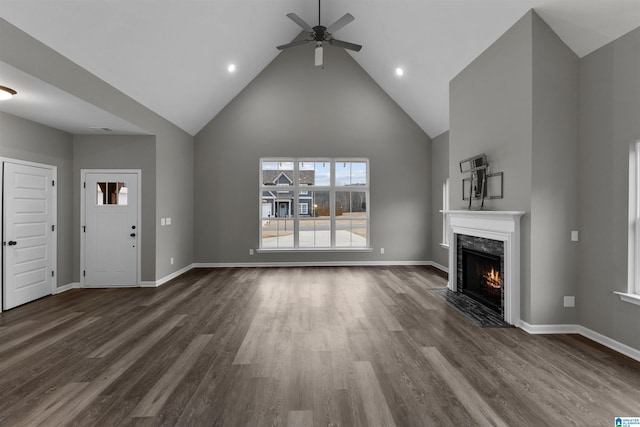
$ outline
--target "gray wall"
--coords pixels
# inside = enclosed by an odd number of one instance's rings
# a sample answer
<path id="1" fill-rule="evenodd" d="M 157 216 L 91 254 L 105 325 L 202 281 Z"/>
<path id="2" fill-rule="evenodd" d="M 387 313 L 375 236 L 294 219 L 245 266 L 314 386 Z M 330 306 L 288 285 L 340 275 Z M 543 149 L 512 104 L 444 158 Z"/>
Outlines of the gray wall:
<path id="1" fill-rule="evenodd" d="M 459 168 L 459 161 L 477 154 L 486 153 L 492 172 L 504 172 L 504 198 L 485 202 L 485 208 L 493 210 L 514 210 L 527 212 L 521 221 L 521 317 L 528 322 L 531 317 L 530 245 L 531 225 L 530 221 L 532 180 L 531 176 L 532 142 L 532 47 L 531 12 L 530 11 L 450 82 L 450 138 L 449 143 L 450 209 L 467 208 L 462 199 L 462 175 Z"/>
<path id="2" fill-rule="evenodd" d="M 450 85 L 450 138 L 451 208 L 462 207 L 460 160 L 481 153 L 486 153 L 492 172 L 504 171 L 504 199 L 486 201 L 485 209 L 525 211 L 521 224 L 521 317 L 525 322 L 538 325 L 543 324 L 574 323 L 577 317 L 575 309 L 563 307 L 563 296 L 577 294 L 577 245 L 570 243 L 570 232 L 578 225 L 577 198 L 577 94 L 578 58 L 534 11 L 530 11 L 454 79 Z"/>
<path id="3" fill-rule="evenodd" d="M 192 263 L 193 259 L 193 137 L 121 92 L 4 20 L 0 18 L 0 60 L 31 75 L 144 129 L 156 137 L 156 192 L 153 196 L 157 214 L 154 219 L 155 247 L 147 247 L 147 251 L 152 251 L 156 270 L 151 279 L 160 279 Z M 176 226 L 160 227 L 160 215 L 166 217 L 171 215 Z M 173 266 L 169 264 L 169 256 L 175 256 L 176 260 Z"/>
<path id="4" fill-rule="evenodd" d="M 81 226 L 80 219 L 81 206 L 80 195 L 81 169 L 140 169 L 142 178 L 141 183 L 141 216 L 142 220 L 141 235 L 141 277 L 143 281 L 155 280 L 156 262 L 154 249 L 156 245 L 155 221 L 156 207 L 155 201 L 156 187 L 156 155 L 155 136 L 128 136 L 74 135 L 73 140 L 73 244 L 73 269 L 74 281 L 79 282 L 80 278 L 80 230 Z"/>
<path id="5" fill-rule="evenodd" d="M 195 259 L 201 263 L 357 261 L 426 261 L 431 259 L 431 139 L 377 85 L 343 49 L 325 48 L 325 69 L 313 67 L 313 48 L 300 47 L 284 51 L 216 117 L 195 137 L 195 145 Z M 259 157 L 337 157 L 342 156 L 365 157 L 370 158 L 371 201 L 370 205 L 372 253 L 330 253 L 258 254 L 249 257 L 248 250 L 259 245 L 258 188 Z M 385 255 L 380 254 L 380 247 L 385 247 Z"/>
<path id="6" fill-rule="evenodd" d="M 448 250 L 440 246 L 442 239 L 442 219 L 443 215 L 439 211 L 443 209 L 442 194 L 442 185 L 449 176 L 449 132 L 447 131 L 433 139 L 431 145 L 432 151 L 431 174 L 431 193 L 432 219 L 431 260 L 444 267 L 448 267 Z"/>
<path id="7" fill-rule="evenodd" d="M 57 277 L 56 282 L 58 287 L 70 284 L 74 281 L 73 259 L 72 218 L 73 207 L 72 200 L 72 182 L 73 164 L 72 135 L 55 129 L 4 113 L 0 112 L 0 157 L 46 164 L 57 167 Z"/>
<path id="8" fill-rule="evenodd" d="M 627 291 L 628 179 L 629 144 L 640 138 L 640 29 L 637 29 L 583 58 L 580 62 L 580 99 L 579 200 L 581 239 L 579 245 L 579 280 L 581 285 L 578 302 L 579 324 L 640 350 L 640 330 L 638 326 L 640 307 L 621 301 L 612 291 Z"/>
<path id="9" fill-rule="evenodd" d="M 160 279 L 184 267 L 191 265 L 194 261 L 194 176 L 193 172 L 194 158 L 194 145 L 192 137 L 174 130 L 168 134 L 164 132 L 158 135 L 156 139 L 156 234 L 156 278 Z M 170 226 L 160 226 L 160 218 L 168 218 L 172 220 Z M 170 257 L 174 257 L 174 265 L 170 264 Z"/>
<path id="10" fill-rule="evenodd" d="M 578 58 L 537 14 L 532 13 L 533 47 L 533 131 L 531 209 L 531 324 L 575 324 L 577 317 L 576 308 L 563 308 L 563 297 L 577 295 L 577 266 L 578 244 L 571 241 L 571 230 L 578 230 L 578 184 Z"/>

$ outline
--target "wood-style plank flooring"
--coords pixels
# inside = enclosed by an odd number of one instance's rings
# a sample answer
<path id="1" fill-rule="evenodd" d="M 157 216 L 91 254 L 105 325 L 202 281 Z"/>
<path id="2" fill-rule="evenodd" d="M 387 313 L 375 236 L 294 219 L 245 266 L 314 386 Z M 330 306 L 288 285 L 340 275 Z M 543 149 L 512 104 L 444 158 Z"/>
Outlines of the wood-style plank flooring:
<path id="1" fill-rule="evenodd" d="M 569 335 L 533 336 L 515 328 L 497 329 L 477 328 L 429 290 L 445 286 L 445 280 L 429 268 L 420 267 L 196 269 L 157 289 L 72 290 L 0 314 L 0 426 L 70 425 L 87 426 L 169 425 L 282 426 L 609 426 L 616 416 L 640 416 L 640 364 L 581 337 Z"/>

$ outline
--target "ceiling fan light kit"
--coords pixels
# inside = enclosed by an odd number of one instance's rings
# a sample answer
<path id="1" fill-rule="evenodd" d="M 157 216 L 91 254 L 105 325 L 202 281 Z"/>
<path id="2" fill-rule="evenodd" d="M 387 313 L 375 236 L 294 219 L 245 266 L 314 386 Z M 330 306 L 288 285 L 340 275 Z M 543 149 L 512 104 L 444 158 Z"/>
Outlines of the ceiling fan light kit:
<path id="1" fill-rule="evenodd" d="M 18 92 L 8 87 L 0 85 L 0 100 L 6 100 L 11 99 Z"/>
<path id="2" fill-rule="evenodd" d="M 315 52 L 315 56 L 314 65 L 317 66 L 321 66 L 323 63 L 323 47 L 322 42 L 318 42 L 316 43 Z"/>
<path id="3" fill-rule="evenodd" d="M 308 33 L 309 38 L 299 40 L 295 40 L 287 44 L 277 46 L 277 50 L 281 50 L 315 41 L 315 51 L 314 66 L 323 66 L 323 52 L 324 42 L 328 42 L 331 45 L 358 52 L 361 50 L 362 46 L 360 45 L 336 39 L 333 36 L 334 33 L 355 19 L 351 14 L 347 13 L 328 27 L 322 26 L 320 22 L 320 0 L 318 0 L 318 26 L 312 27 L 302 19 L 296 13 L 290 13 L 286 15 Z"/>

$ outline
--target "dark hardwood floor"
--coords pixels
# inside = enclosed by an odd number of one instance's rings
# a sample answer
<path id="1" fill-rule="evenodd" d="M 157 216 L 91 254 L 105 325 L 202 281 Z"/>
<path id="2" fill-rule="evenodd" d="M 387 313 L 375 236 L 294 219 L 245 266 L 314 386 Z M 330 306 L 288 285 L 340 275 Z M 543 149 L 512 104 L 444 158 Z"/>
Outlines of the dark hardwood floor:
<path id="1" fill-rule="evenodd" d="M 515 328 L 478 328 L 429 290 L 445 286 L 445 280 L 426 267 L 324 268 L 196 269 L 157 289 L 72 290 L 0 314 L 0 426 L 68 425 L 91 426 L 164 425 L 287 426 L 560 426 L 611 426 L 615 416 L 640 416 L 640 364 L 581 337 L 568 335 L 534 336 Z"/>

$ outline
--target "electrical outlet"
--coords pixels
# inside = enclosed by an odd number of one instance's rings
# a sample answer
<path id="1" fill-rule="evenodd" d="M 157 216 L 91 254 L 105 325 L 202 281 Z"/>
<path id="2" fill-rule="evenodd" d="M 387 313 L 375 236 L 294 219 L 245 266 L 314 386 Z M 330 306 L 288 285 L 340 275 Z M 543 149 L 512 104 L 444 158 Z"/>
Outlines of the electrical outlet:
<path id="1" fill-rule="evenodd" d="M 385 254 L 385 249 L 384 248 L 380 248 L 380 254 Z"/>
<path id="2" fill-rule="evenodd" d="M 564 296 L 564 307 L 575 307 L 575 296 Z"/>
<path id="3" fill-rule="evenodd" d="M 575 242 L 579 241 L 579 232 L 577 231 L 571 231 L 571 240 Z"/>
<path id="4" fill-rule="evenodd" d="M 172 256 L 170 259 L 170 264 L 173 265 L 174 263 L 174 259 Z"/>
<path id="5" fill-rule="evenodd" d="M 252 256 L 254 255 L 254 249 L 250 248 L 249 251 L 249 255 Z"/>

